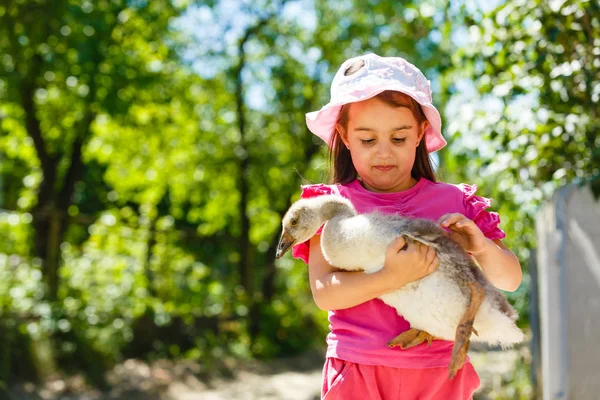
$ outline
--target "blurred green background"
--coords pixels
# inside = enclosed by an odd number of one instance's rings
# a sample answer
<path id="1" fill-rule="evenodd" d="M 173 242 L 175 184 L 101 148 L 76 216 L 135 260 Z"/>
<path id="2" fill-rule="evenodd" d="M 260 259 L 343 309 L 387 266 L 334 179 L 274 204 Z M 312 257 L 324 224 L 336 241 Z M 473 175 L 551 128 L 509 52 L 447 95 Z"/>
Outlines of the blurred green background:
<path id="1" fill-rule="evenodd" d="M 441 181 L 477 183 L 480 195 L 493 198 L 508 237 L 504 242 L 518 255 L 525 270 L 535 243 L 534 218 L 539 205 L 564 183 L 596 177 L 600 171 L 600 5 L 595 1 L 439 1 L 355 1 L 27 0 L 0 0 L 0 392 L 17 382 L 43 380 L 56 374 L 82 374 L 91 386 L 107 387 L 105 372 L 127 358 L 193 360 L 208 368 L 228 356 L 237 359 L 265 359 L 299 354 L 322 342 L 327 329 L 326 314 L 313 306 L 306 266 L 290 257 L 274 262 L 282 214 L 300 194 L 299 184 L 328 181 L 325 146 L 305 128 L 304 114 L 326 104 L 332 76 L 344 59 L 367 52 L 404 57 L 419 67 L 432 82 L 434 102 L 443 114 L 444 134 L 450 144 L 434 156 Z M 528 328 L 528 274 L 517 292 L 508 295 L 520 312 L 523 327 Z"/>

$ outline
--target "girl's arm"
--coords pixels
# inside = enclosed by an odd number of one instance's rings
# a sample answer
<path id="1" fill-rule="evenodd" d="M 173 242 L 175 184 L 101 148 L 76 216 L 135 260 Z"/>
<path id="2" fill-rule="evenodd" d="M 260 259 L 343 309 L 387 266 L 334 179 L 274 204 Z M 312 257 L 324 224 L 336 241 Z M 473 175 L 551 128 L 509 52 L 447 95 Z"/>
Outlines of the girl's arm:
<path id="1" fill-rule="evenodd" d="M 421 244 L 410 244 L 404 251 L 405 242 L 403 238 L 398 238 L 387 247 L 385 266 L 380 270 L 371 274 L 366 274 L 361 271 L 342 271 L 330 265 L 323 257 L 320 246 L 320 235 L 316 235 L 310 240 L 309 271 L 309 277 L 311 289 L 316 305 L 322 310 L 332 310 L 349 308 L 365 302 L 389 292 L 396 290 L 408 283 L 421 278 L 433 272 L 438 267 L 438 260 L 433 249 Z M 412 265 L 412 268 L 405 268 L 406 265 Z"/>
<path id="2" fill-rule="evenodd" d="M 450 229 L 450 237 L 459 243 L 464 249 L 472 254 L 482 268 L 486 276 L 493 285 L 500 289 L 507 291 L 516 291 L 522 282 L 522 273 L 520 263 L 518 259 L 499 239 L 493 240 L 487 239 L 476 224 L 470 219 L 459 213 L 443 215 L 439 220 L 440 225 Z"/>
<path id="3" fill-rule="evenodd" d="M 484 248 L 478 252 L 472 253 L 483 270 L 486 276 L 493 285 L 500 289 L 512 292 L 518 289 L 522 280 L 522 272 L 519 260 L 502 242 L 500 239 L 494 241 L 487 239 Z"/>

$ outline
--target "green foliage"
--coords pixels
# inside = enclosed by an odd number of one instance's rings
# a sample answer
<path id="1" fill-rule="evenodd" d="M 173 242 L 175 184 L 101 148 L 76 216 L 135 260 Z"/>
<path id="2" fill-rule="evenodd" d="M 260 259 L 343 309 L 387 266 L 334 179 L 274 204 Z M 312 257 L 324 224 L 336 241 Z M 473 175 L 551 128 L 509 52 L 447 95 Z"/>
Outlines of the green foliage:
<path id="1" fill-rule="evenodd" d="M 494 207 L 501 215 L 501 226 L 507 233 L 506 243 L 519 257 L 524 268 L 528 266 L 529 250 L 535 246 L 534 217 L 541 202 L 548 199 L 556 188 L 574 180 L 586 181 L 600 173 L 599 99 L 600 75 L 597 55 L 600 51 L 600 15 L 597 3 L 585 1 L 557 2 L 532 1 L 528 2 L 505 2 L 490 13 L 464 12 L 456 17 L 461 24 L 462 44 L 452 56 L 452 67 L 442 80 L 451 97 L 446 112 L 448 121 L 447 135 L 451 144 L 443 159 L 443 169 L 447 178 L 458 181 L 465 180 L 478 183 L 481 194 L 495 199 Z M 509 295 L 522 314 L 526 319 L 528 276 L 524 276 L 524 283 L 518 291 Z"/>
<path id="2" fill-rule="evenodd" d="M 445 2 L 368 2 L 315 2 L 314 18 L 303 14 L 300 2 L 242 2 L 238 8 L 231 2 L 111 1 L 41 1 L 0 4 L 0 207 L 0 312 L 2 316 L 3 360 L 28 357 L 39 343 L 51 343 L 59 369 L 85 369 L 93 382 L 102 386 L 102 369 L 124 357 L 216 359 L 225 355 L 269 357 L 298 352 L 325 337 L 327 319 L 313 304 L 305 265 L 289 258 L 273 261 L 282 215 L 299 193 L 301 183 L 327 181 L 324 145 L 306 129 L 304 115 L 328 102 L 328 85 L 339 64 L 348 57 L 369 51 L 406 57 L 431 77 L 440 110 L 449 100 L 447 130 L 452 145 L 440 154 L 444 180 L 477 182 L 483 195 L 493 197 L 509 237 L 507 241 L 525 264 L 534 239 L 532 217 L 538 203 L 563 181 L 598 174 L 598 69 L 597 6 L 583 1 L 563 5 L 557 11 L 539 0 L 528 5 L 504 4 L 488 16 L 456 11 Z M 56 298 L 47 297 L 51 251 L 58 253 Z M 0 369 L 0 380 L 29 375 L 6 361 Z M 526 307 L 526 284 L 510 297 L 522 312 Z M 471 41 L 456 49 L 453 35 L 463 27 Z M 464 82 L 474 82 L 476 90 L 473 98 L 465 98 Z"/>
<path id="3" fill-rule="evenodd" d="M 474 81 L 477 91 L 473 98 L 464 97 L 459 112 L 459 119 L 449 127 L 457 153 L 469 156 L 476 150 L 478 156 L 468 163 L 466 173 L 492 177 L 493 181 L 489 186 L 515 197 L 515 203 L 524 203 L 520 217 L 532 214 L 536 205 L 557 187 L 575 179 L 587 179 L 600 173 L 598 102 L 600 98 L 600 75 L 597 54 L 600 50 L 600 37 L 597 33 L 600 27 L 599 6 L 593 2 L 577 1 L 550 3 L 545 2 L 507 3 L 487 15 L 474 15 L 467 18 L 468 45 L 460 48 L 454 55 L 456 69 L 450 77 L 456 82 L 465 78 Z M 454 84 L 450 88 L 461 101 L 460 85 Z M 517 224 L 516 231 L 524 229 Z"/>
<path id="4" fill-rule="evenodd" d="M 311 27 L 292 21 L 278 4 L 249 6 L 237 12 L 248 16 L 247 41 L 231 40 L 229 47 L 199 55 L 221 65 L 214 74 L 197 74 L 182 60 L 190 48 L 211 48 L 200 43 L 187 42 L 186 32 L 172 23 L 183 7 L 182 2 L 66 1 L 39 1 L 32 3 L 15 2 L 0 7 L 0 49 L 3 55 L 0 71 L 0 144 L 2 183 L 5 231 L 1 249 L 6 261 L 0 270 L 7 277 L 2 298 L 3 312 L 13 315 L 33 338 L 56 340 L 57 358 L 64 369 L 103 366 L 124 356 L 156 356 L 202 358 L 227 353 L 267 357 L 301 350 L 312 343 L 304 333 L 312 331 L 321 341 L 327 325 L 323 314 L 314 312 L 305 266 L 287 259 L 275 266 L 272 253 L 279 233 L 279 221 L 289 202 L 299 194 L 300 174 L 313 181 L 325 181 L 323 152 L 304 125 L 304 113 L 326 102 L 326 85 L 338 64 L 350 53 L 371 50 L 386 54 L 401 46 L 403 54 L 417 57 L 413 47 L 435 48 L 427 33 L 434 21 L 418 19 L 419 9 L 409 5 L 376 4 L 372 15 L 353 12 L 358 3 L 348 8 L 319 4 L 316 14 L 328 24 Z M 69 217 L 60 240 L 57 301 L 45 301 L 48 254 L 38 249 L 47 245 L 44 235 L 55 236 L 45 223 L 52 214 Z M 214 17 L 214 29 L 226 27 L 227 12 L 218 4 L 197 6 Z M 251 258 L 253 289 L 240 287 L 240 260 Z M 67 186 L 81 145 L 81 169 L 70 193 Z M 263 88 L 268 106 L 251 103 L 250 89 Z M 438 52 L 427 51 L 423 56 L 429 66 L 437 65 Z M 245 255 L 238 244 L 247 235 L 251 250 Z M 242 232 L 243 214 L 249 218 L 248 232 Z M 100 383 L 97 370 L 88 370 L 92 379 Z M 421 32 L 415 37 L 406 40 L 406 32 Z M 242 43 L 244 59 L 234 51 Z M 371 32 L 374 21 L 383 27 Z"/>
<path id="5" fill-rule="evenodd" d="M 494 379 L 488 379 L 487 385 L 479 389 L 474 396 L 474 400 L 527 400 L 535 398 L 535 389 L 531 383 L 531 361 L 528 349 L 524 348 L 519 350 L 514 362 L 514 367 L 507 371 L 500 373 L 496 370 L 493 372 L 489 371 L 488 373 L 492 374 Z M 486 361 L 493 366 L 493 360 Z"/>

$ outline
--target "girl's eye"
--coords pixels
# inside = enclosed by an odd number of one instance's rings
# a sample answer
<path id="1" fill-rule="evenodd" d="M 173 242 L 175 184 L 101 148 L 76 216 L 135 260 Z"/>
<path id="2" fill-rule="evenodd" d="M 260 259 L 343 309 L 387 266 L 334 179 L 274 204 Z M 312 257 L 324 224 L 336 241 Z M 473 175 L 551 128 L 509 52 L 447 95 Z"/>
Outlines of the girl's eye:
<path id="1" fill-rule="evenodd" d="M 368 140 L 361 140 L 362 144 L 365 144 L 366 145 L 374 143 L 374 139 L 370 139 Z"/>
<path id="2" fill-rule="evenodd" d="M 404 143 L 406 140 L 406 138 L 393 138 L 393 142 L 396 143 Z"/>

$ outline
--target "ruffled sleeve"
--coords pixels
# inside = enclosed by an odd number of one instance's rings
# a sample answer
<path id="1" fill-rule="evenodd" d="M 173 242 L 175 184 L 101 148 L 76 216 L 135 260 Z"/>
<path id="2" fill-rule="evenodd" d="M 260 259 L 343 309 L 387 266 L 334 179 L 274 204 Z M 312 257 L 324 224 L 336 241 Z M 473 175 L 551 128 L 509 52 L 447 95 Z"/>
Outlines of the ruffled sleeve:
<path id="1" fill-rule="evenodd" d="M 492 200 L 488 198 L 477 196 L 475 194 L 478 188 L 474 185 L 461 184 L 457 186 L 462 189 L 465 209 L 465 216 L 474 221 L 486 237 L 491 240 L 502 239 L 506 236 L 505 232 L 499 228 L 500 220 L 499 213 L 486 211 L 491 205 Z"/>
<path id="2" fill-rule="evenodd" d="M 334 194 L 332 187 L 327 185 L 321 184 L 315 184 L 313 185 L 304 185 L 300 188 L 302 188 L 301 198 L 310 198 L 330 194 Z M 310 247 L 309 241 L 308 241 L 295 245 L 292 249 L 292 253 L 293 257 L 301 259 L 307 264 L 309 259 Z M 322 227 L 315 233 L 320 235 L 322 231 Z"/>

